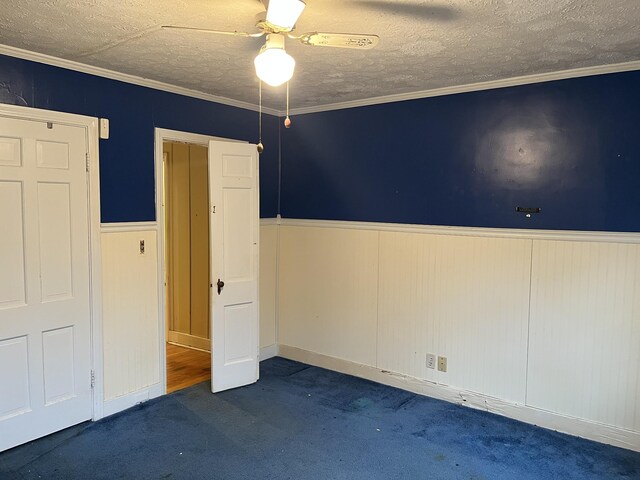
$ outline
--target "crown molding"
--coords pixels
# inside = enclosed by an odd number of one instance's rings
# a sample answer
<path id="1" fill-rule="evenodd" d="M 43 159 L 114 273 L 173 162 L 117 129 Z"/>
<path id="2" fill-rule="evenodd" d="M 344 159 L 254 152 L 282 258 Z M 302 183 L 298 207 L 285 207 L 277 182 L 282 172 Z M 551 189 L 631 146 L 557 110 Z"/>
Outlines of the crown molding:
<path id="1" fill-rule="evenodd" d="M 138 76 L 118 72 L 111 70 L 57 57 L 0 44 L 0 54 L 75 71 L 115 80 L 172 93 L 253 111 L 259 111 L 259 105 L 210 94 Z M 263 107 L 263 113 L 275 116 L 282 116 L 283 112 L 271 108 Z"/>
<path id="2" fill-rule="evenodd" d="M 514 77 L 498 80 L 389 95 L 336 103 L 290 109 L 290 115 L 297 115 L 360 107 L 440 96 L 494 89 L 575 78 L 640 70 L 640 61 L 630 62 L 572 69 Z M 258 105 L 202 92 L 146 78 L 119 72 L 74 61 L 0 44 L 0 54 L 98 76 L 137 85 L 253 111 L 259 111 Z M 280 117 L 285 116 L 285 111 L 271 108 L 263 107 L 263 113 Z"/>
<path id="3" fill-rule="evenodd" d="M 297 115 L 352 108 L 433 97 L 516 86 L 560 80 L 589 76 L 640 70 L 640 60 L 630 62 L 572 69 L 545 73 L 514 77 L 498 80 L 412 92 L 375 97 L 358 100 L 291 109 L 289 115 Z"/>

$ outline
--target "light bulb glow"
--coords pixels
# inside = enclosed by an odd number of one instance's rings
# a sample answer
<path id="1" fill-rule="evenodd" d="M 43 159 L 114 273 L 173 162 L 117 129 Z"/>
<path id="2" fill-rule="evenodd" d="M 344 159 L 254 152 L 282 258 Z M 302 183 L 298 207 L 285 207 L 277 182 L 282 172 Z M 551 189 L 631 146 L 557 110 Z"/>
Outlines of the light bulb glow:
<path id="1" fill-rule="evenodd" d="M 306 5 L 303 1 L 297 0 L 269 0 L 269 3 L 267 11 L 266 21 L 271 24 L 282 28 L 286 30 L 292 30 Z"/>
<path id="2" fill-rule="evenodd" d="M 257 76 L 263 81 L 269 85 L 274 86 L 278 86 L 286 82 L 292 78 L 294 72 L 295 64 L 294 58 L 287 54 L 283 48 L 266 48 L 255 58 L 254 63 Z"/>

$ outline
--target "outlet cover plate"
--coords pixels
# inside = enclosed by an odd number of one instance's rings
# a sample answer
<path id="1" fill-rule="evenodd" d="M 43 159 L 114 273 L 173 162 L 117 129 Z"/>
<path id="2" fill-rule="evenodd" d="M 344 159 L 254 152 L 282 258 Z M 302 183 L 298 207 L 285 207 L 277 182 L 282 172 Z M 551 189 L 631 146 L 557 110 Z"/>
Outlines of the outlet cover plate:
<path id="1" fill-rule="evenodd" d="M 435 354 L 427 353 L 426 356 L 426 367 L 430 369 L 435 369 L 436 363 L 436 356 Z"/>
<path id="2" fill-rule="evenodd" d="M 438 371 L 443 372 L 447 372 L 447 357 L 442 356 L 438 356 Z"/>

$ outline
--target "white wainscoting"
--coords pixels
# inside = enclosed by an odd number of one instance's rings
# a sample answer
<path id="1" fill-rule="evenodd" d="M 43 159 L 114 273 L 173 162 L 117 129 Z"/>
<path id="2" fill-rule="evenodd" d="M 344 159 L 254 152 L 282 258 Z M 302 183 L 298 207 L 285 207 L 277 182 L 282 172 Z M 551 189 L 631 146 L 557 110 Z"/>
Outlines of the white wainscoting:
<path id="1" fill-rule="evenodd" d="M 162 394 L 161 375 L 162 367 L 159 352 L 159 321 L 157 229 L 155 222 L 103 224 L 101 237 L 102 245 L 103 319 L 104 343 L 104 415 L 112 414 Z M 277 226 L 275 222 L 267 221 L 261 226 L 260 303 L 260 356 L 261 360 L 277 355 L 276 332 Z M 141 239 L 145 241 L 145 254 L 141 256 L 139 247 Z"/>
<path id="2" fill-rule="evenodd" d="M 271 352 L 277 352 L 276 346 L 276 327 L 277 265 L 278 231 L 278 226 L 274 223 L 261 224 L 260 231 L 260 277 L 259 282 L 260 326 L 260 336 L 261 358 L 262 359 Z"/>
<path id="3" fill-rule="evenodd" d="M 428 235 L 405 233 L 381 232 L 378 310 L 378 343 L 376 364 L 379 368 L 482 393 L 522 404 L 525 400 L 525 384 L 531 241 L 522 239 Z M 426 353 L 447 357 L 447 373 L 426 367 Z"/>
<path id="4" fill-rule="evenodd" d="M 144 390 L 160 382 L 158 313 L 158 275 L 157 252 L 157 231 L 153 229 L 130 231 L 116 229 L 110 230 L 103 226 L 102 241 L 104 366 L 104 388 L 105 414 L 113 413 L 106 403 L 127 395 Z M 140 241 L 145 241 L 145 254 L 140 253 Z M 124 405 L 130 406 L 125 400 Z"/>
<path id="5" fill-rule="evenodd" d="M 640 235 L 607 233 L 559 232 L 417 226 L 285 219 L 280 226 L 278 305 L 278 336 L 280 355 L 306 361 L 562 431 L 640 451 L 640 347 Z M 426 353 L 447 356 L 447 373 L 426 368 Z"/>
<path id="6" fill-rule="evenodd" d="M 279 343 L 367 365 L 376 365 L 376 335 L 378 275 L 378 232 L 372 231 L 287 226 L 281 228 L 280 236 L 279 291 Z"/>
<path id="7" fill-rule="evenodd" d="M 588 419 L 601 423 L 640 432 L 640 245 L 635 244 L 544 241 L 536 240 L 533 247 L 531 311 L 527 403 L 538 408 Z"/>

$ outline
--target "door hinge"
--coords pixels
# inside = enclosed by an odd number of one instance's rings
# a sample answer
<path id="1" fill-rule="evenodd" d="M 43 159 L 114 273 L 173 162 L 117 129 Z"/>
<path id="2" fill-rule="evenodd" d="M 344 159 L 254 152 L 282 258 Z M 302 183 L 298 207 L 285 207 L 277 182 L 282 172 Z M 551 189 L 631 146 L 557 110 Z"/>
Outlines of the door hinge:
<path id="1" fill-rule="evenodd" d="M 212 207 L 212 213 L 215 214 L 216 212 L 216 207 L 214 204 Z"/>
<path id="2" fill-rule="evenodd" d="M 95 387 L 95 371 L 93 370 L 91 370 L 90 384 L 92 389 Z"/>
<path id="3" fill-rule="evenodd" d="M 86 172 L 89 172 L 90 164 L 90 160 L 89 153 L 86 153 Z"/>

